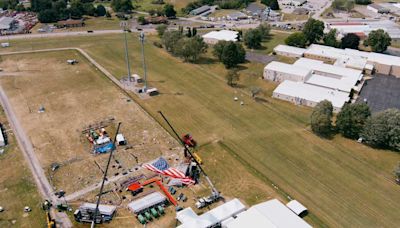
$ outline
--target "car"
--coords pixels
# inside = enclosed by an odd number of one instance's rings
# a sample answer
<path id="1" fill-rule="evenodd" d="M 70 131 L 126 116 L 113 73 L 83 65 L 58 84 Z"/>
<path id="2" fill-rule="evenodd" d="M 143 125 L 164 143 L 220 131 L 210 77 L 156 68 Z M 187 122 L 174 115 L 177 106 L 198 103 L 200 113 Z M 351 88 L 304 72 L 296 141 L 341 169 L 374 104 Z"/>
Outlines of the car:
<path id="1" fill-rule="evenodd" d="M 93 30 L 88 30 L 87 33 L 93 33 Z"/>

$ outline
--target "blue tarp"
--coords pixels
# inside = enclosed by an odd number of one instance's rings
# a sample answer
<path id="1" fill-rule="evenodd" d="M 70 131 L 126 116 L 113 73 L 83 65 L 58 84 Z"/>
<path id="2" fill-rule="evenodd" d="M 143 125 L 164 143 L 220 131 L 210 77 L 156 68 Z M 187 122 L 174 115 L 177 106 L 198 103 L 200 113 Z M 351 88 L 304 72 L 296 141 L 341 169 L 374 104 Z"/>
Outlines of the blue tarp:
<path id="1" fill-rule="evenodd" d="M 105 153 L 110 152 L 110 151 L 115 149 L 114 143 L 113 142 L 109 142 L 100 146 L 96 146 L 95 149 L 95 153 Z"/>

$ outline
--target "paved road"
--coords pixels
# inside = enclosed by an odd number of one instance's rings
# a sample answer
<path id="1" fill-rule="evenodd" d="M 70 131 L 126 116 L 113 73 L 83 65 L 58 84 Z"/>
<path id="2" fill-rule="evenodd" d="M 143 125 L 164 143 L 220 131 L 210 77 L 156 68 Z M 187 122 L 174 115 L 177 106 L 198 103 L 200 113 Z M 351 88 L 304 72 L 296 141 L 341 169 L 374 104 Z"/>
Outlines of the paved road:
<path id="1" fill-rule="evenodd" d="M 39 190 L 44 199 L 49 199 L 53 201 L 53 203 L 57 203 L 59 201 L 53 193 L 53 190 L 37 158 L 32 145 L 28 137 L 25 133 L 18 120 L 12 108 L 7 96 L 4 91 L 0 85 L 0 102 L 4 110 L 12 128 L 17 139 L 17 141 L 26 160 L 27 161 Z M 65 227 L 67 228 L 72 227 L 72 224 L 68 217 L 65 213 L 60 213 L 53 210 L 52 213 L 57 222 L 61 227 Z"/>
<path id="2" fill-rule="evenodd" d="M 50 38 L 55 37 L 76 36 L 88 36 L 106 34 L 115 34 L 122 33 L 122 30 L 96 30 L 91 33 L 89 33 L 86 31 L 66 32 L 56 32 L 50 33 L 30 34 L 23 34 L 8 36 L 0 36 L 0 40 L 2 41 L 12 39 L 20 39 L 41 38 Z"/>

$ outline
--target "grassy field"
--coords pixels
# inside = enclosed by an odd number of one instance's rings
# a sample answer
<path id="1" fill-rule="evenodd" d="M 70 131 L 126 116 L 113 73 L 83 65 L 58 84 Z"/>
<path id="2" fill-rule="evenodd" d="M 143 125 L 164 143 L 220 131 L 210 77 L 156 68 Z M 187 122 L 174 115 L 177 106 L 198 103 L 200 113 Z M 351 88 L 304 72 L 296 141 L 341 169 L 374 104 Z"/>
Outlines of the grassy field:
<path id="1" fill-rule="evenodd" d="M 70 28 L 56 29 L 52 32 L 58 32 L 77 31 L 98 30 L 114 30 L 121 29 L 120 25 L 121 19 L 120 21 L 117 17 L 113 16 L 112 18 L 98 17 L 88 17 L 85 21 L 85 26 L 81 27 Z M 41 27 L 45 25 L 41 23 L 39 23 L 31 30 L 33 34 L 34 33 L 38 33 L 38 29 L 43 28 Z M 55 23 L 51 23 L 48 25 L 52 25 Z"/>
<path id="2" fill-rule="evenodd" d="M 316 226 L 351 227 L 396 227 L 400 222 L 397 209 L 400 203 L 400 189 L 394 182 L 392 172 L 400 158 L 399 153 L 373 149 L 338 136 L 331 140 L 320 139 L 309 131 L 308 124 L 310 109 L 275 100 L 267 96 L 262 102 L 252 100 L 249 96 L 249 86 L 264 84 L 266 96 L 277 85 L 260 80 L 262 65 L 246 64 L 242 66 L 240 86 L 236 88 L 227 87 L 224 78 L 226 71 L 223 66 L 210 57 L 202 59 L 199 65 L 184 63 L 152 45 L 150 40 L 146 43 L 146 55 L 148 66 L 149 84 L 160 89 L 161 95 L 152 99 L 138 102 L 152 115 L 162 123 L 156 111 L 161 110 L 165 113 L 180 132 L 191 132 L 201 144 L 218 141 L 215 151 L 224 150 L 237 159 L 242 166 L 263 182 L 269 184 L 274 183 L 283 197 L 290 196 L 297 199 L 310 209 L 310 222 Z M 91 37 L 67 38 L 61 41 L 48 39 L 10 42 L 13 47 L 7 50 L 41 48 L 59 46 L 79 46 L 86 50 L 100 63 L 117 76 L 124 72 L 123 37 L 114 35 L 95 40 Z M 141 74 L 140 49 L 136 37 L 131 37 L 130 45 L 133 71 Z M 226 165 L 223 157 L 217 155 L 213 158 L 222 166 Z M 236 96 L 246 104 L 242 106 L 233 100 Z M 213 169 L 214 165 L 206 163 L 205 170 Z M 210 173 L 211 178 L 219 179 L 218 174 Z"/>
<path id="3" fill-rule="evenodd" d="M 138 1 L 134 1 L 134 5 L 138 6 L 138 9 L 136 10 L 143 11 L 148 11 L 152 9 L 160 9 L 165 5 L 154 4 L 150 3 L 154 0 L 136 0 Z M 180 10 L 185 7 L 191 2 L 193 2 L 196 0 L 164 0 L 165 3 L 168 3 L 174 5 L 175 10 L 179 13 Z"/>
<path id="4" fill-rule="evenodd" d="M 0 155 L 0 206 L 4 208 L 5 211 L 0 213 L 0 227 L 44 227 L 46 223 L 46 218 L 41 208 L 42 199 L 37 190 L 30 171 L 20 150 L 19 149 L 16 141 L 8 123 L 6 117 L 2 108 L 0 108 L 0 121 L 5 129 L 6 129 L 9 142 L 4 154 Z M 26 205 L 32 208 L 32 212 L 28 213 L 24 213 L 23 210 Z"/>
<path id="5" fill-rule="evenodd" d="M 303 15 L 289 14 L 284 14 L 283 19 L 283 21 L 290 21 L 303 20 L 307 20 L 309 17 L 307 13 L 307 15 Z"/>

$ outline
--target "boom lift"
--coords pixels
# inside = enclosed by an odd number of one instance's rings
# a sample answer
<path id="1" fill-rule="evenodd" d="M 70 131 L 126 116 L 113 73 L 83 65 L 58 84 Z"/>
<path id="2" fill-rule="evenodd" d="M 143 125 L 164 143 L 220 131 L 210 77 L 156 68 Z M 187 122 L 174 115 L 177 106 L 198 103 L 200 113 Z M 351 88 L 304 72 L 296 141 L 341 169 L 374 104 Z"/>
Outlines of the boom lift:
<path id="1" fill-rule="evenodd" d="M 181 138 L 161 111 L 158 111 L 159 113 L 171 129 L 183 147 L 184 147 L 185 157 L 190 157 L 193 161 L 203 174 L 206 180 L 210 186 L 212 190 L 212 196 L 208 196 L 215 200 L 212 201 L 214 202 L 221 197 L 220 193 L 217 190 L 204 170 L 201 166 L 201 162 L 199 162 L 194 154 L 191 150 L 192 149 L 197 145 L 196 141 L 188 134 L 185 135 Z"/>

